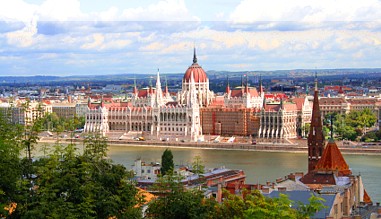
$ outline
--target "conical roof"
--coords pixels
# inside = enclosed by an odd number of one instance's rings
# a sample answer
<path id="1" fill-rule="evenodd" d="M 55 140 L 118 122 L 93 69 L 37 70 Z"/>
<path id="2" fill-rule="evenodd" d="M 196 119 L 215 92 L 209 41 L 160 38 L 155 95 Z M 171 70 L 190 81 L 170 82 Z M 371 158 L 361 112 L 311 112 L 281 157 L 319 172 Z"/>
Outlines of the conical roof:
<path id="1" fill-rule="evenodd" d="M 333 139 L 330 139 L 323 152 L 323 154 L 321 158 L 318 162 L 315 168 L 316 171 L 321 172 L 331 172 L 338 171 L 338 175 L 341 176 L 346 176 L 352 174 L 351 169 L 350 171 L 349 167 L 341 153 L 337 145 Z"/>

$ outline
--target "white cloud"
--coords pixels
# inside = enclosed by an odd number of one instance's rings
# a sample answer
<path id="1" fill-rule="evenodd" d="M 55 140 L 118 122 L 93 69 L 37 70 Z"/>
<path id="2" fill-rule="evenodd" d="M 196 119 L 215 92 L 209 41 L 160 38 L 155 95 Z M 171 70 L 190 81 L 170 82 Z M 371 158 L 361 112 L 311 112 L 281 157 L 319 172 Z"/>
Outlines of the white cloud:
<path id="1" fill-rule="evenodd" d="M 35 20 L 30 21 L 32 22 L 26 23 L 26 25 L 23 29 L 7 33 L 6 36 L 8 44 L 10 44 L 19 47 L 26 47 L 31 46 L 34 42 L 35 36 L 37 33 L 37 29 L 36 25 L 37 25 Z"/>
<path id="2" fill-rule="evenodd" d="M 9 21 L 15 21 L 30 22 L 34 16 L 36 11 L 38 8 L 38 6 L 24 2 L 23 0 L 13 0 L 11 1 L 7 1 L 6 3 L 2 2 L 0 9 L 0 20 Z"/>
<path id="3" fill-rule="evenodd" d="M 346 0 L 314 0 L 310 1 L 300 0 L 292 0 L 288 1 L 280 0 L 269 0 L 265 1 L 257 0 L 243 0 L 235 9 L 230 16 L 231 21 L 235 23 L 250 23 L 262 21 L 268 22 L 271 21 L 286 21 L 309 22 L 313 23 L 316 22 L 347 21 L 381 21 L 381 1 L 375 0 L 350 1 Z"/>
<path id="4" fill-rule="evenodd" d="M 190 14 L 185 4 L 184 0 L 162 0 L 156 4 L 152 4 L 145 8 L 142 7 L 125 9 L 122 14 L 121 18 L 124 20 L 141 21 L 197 21 L 198 19 Z"/>
<path id="5" fill-rule="evenodd" d="M 100 48 L 104 41 L 104 36 L 101 34 L 93 34 L 92 36 L 93 40 L 92 42 L 86 43 L 85 44 L 81 46 L 81 48 L 86 49 L 91 49 Z"/>

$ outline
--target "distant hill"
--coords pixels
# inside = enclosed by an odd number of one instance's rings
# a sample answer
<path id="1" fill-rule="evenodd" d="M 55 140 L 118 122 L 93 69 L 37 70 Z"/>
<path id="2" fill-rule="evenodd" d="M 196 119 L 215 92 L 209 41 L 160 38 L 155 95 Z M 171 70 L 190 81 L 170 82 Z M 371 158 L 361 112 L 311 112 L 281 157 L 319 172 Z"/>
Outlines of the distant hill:
<path id="1" fill-rule="evenodd" d="M 300 69 L 286 70 L 264 71 L 253 70 L 232 72 L 230 71 L 215 71 L 213 70 L 207 71 L 208 76 L 211 80 L 229 78 L 237 80 L 246 74 L 249 76 L 257 76 L 262 75 L 263 79 L 276 78 L 280 79 L 283 78 L 307 78 L 313 76 L 317 72 L 320 77 L 339 77 L 343 76 L 352 78 L 375 77 L 380 77 L 381 73 L 381 68 L 375 68 L 371 69 L 367 68 L 361 69 Z M 21 84 L 31 85 L 36 84 L 45 84 L 56 83 L 61 84 L 77 82 L 79 83 L 96 82 L 113 82 L 132 81 L 135 79 L 140 80 L 144 79 L 147 83 L 150 80 L 155 81 L 156 74 L 146 74 L 124 73 L 126 74 L 94 75 L 57 76 L 43 76 L 39 75 L 33 76 L 0 76 L 0 84 L 4 85 Z M 166 78 L 169 80 L 181 80 L 183 73 L 161 73 L 162 79 Z"/>

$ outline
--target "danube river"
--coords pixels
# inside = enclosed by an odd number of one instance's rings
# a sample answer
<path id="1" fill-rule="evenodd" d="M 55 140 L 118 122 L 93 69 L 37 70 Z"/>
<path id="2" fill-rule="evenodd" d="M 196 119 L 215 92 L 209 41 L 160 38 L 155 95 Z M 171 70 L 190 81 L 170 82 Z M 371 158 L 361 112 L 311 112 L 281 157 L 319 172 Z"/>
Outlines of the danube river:
<path id="1" fill-rule="evenodd" d="M 283 177 L 293 172 L 306 172 L 307 168 L 307 155 L 303 153 L 269 152 L 243 151 L 236 151 L 208 149 L 197 149 L 171 148 L 174 158 L 175 164 L 192 164 L 193 158 L 197 155 L 201 157 L 207 169 L 211 168 L 224 166 L 230 169 L 243 169 L 247 176 L 246 182 L 251 184 L 260 183 L 264 183 L 267 181 L 275 181 L 276 178 Z M 374 202 L 381 202 L 381 155 L 344 155 L 345 158 L 353 173 L 362 175 L 364 186 Z M 161 162 L 161 156 L 165 148 L 161 147 L 146 147 L 124 146 L 110 146 L 108 156 L 116 163 L 122 164 L 129 168 L 133 165 L 135 159 L 141 158 L 144 162 Z"/>

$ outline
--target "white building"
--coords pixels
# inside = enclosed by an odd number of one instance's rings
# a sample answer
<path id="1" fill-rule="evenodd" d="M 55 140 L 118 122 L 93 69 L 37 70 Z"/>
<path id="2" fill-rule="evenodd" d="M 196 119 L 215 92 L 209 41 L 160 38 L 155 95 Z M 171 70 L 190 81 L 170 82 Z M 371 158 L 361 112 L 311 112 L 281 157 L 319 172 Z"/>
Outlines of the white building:
<path id="1" fill-rule="evenodd" d="M 86 123 L 84 129 L 85 132 L 98 132 L 104 135 L 110 132 L 122 132 L 127 133 L 131 131 L 139 132 L 147 139 L 197 141 L 202 139 L 202 131 L 200 119 L 200 103 L 209 104 L 214 95 L 209 89 L 209 80 L 204 71 L 197 63 L 196 55 L 194 54 L 193 64 L 189 67 L 184 76 L 183 81 L 183 87 L 178 96 L 181 97 L 179 102 L 174 102 L 170 96 L 167 87 L 162 92 L 159 70 L 157 74 L 155 89 L 151 86 L 142 90 L 138 90 L 135 85 L 133 93 L 132 101 L 128 103 L 106 103 L 102 100 L 100 104 L 88 102 L 88 110 L 86 114 Z M 202 75 L 202 80 L 199 79 Z"/>

